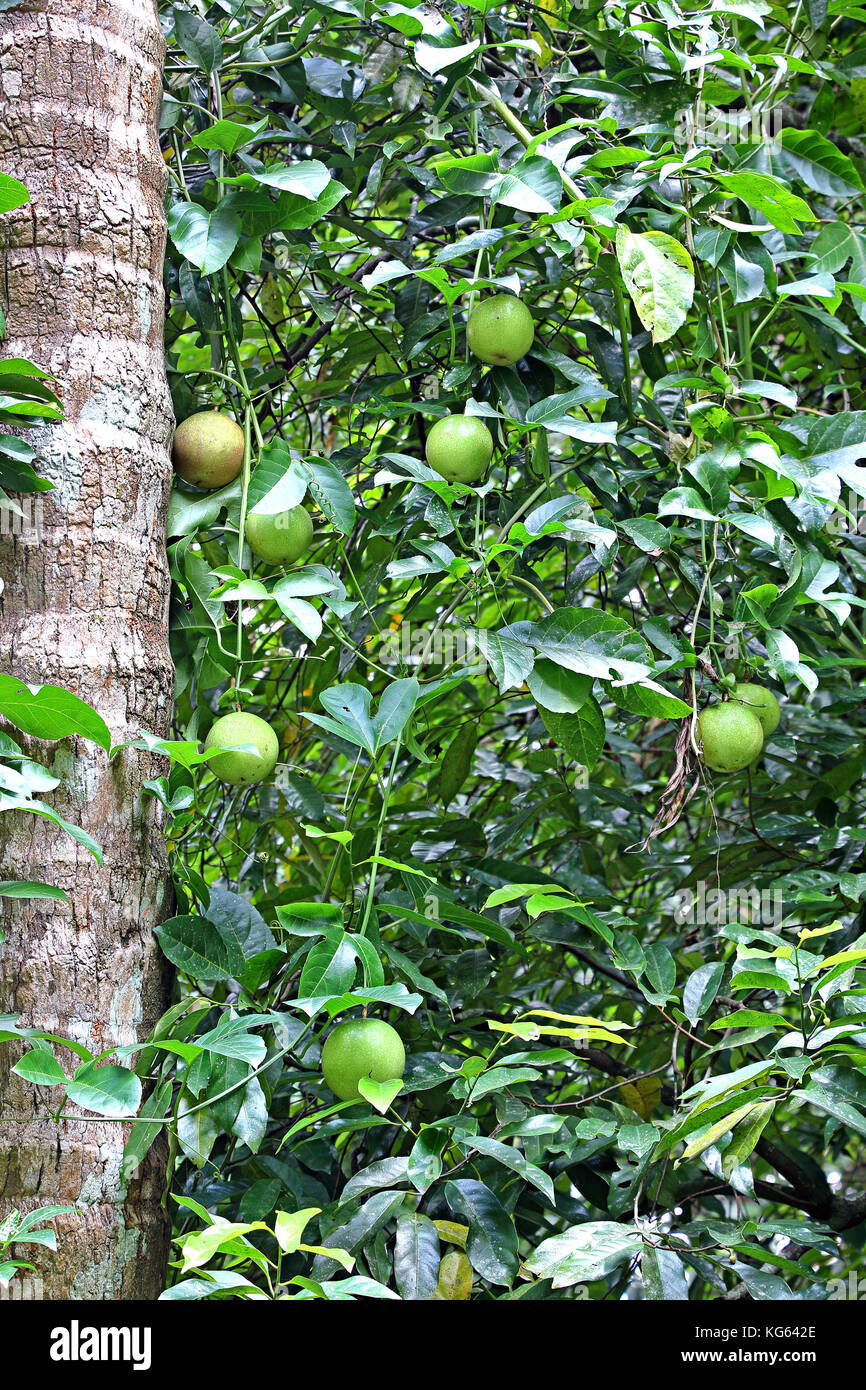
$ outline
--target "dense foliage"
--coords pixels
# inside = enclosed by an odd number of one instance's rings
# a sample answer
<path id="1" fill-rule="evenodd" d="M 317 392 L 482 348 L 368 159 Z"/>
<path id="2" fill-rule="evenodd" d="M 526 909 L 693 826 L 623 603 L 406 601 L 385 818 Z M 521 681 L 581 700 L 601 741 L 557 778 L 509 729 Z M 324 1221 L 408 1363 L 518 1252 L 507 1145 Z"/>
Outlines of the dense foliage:
<path id="1" fill-rule="evenodd" d="M 131 1071 L 121 1057 L 102 1101 L 83 1079 L 70 1099 L 122 1116 L 146 1097 L 126 1151 L 131 1172 L 164 1116 L 172 1143 L 178 1262 L 167 1297 L 677 1299 L 835 1297 L 863 1262 L 866 1061 L 862 678 L 866 403 L 863 398 L 866 232 L 862 225 L 866 55 L 855 5 L 728 0 L 689 10 L 672 3 L 402 3 L 348 0 L 263 6 L 226 2 L 164 11 L 169 47 L 162 125 L 170 173 L 167 359 L 178 420 L 215 405 L 245 429 L 245 464 L 238 479 L 209 494 L 177 482 L 169 512 L 177 741 L 144 740 L 172 760 L 147 789 L 163 803 L 178 906 L 158 936 L 178 972 L 178 1000 Z M 697 713 L 728 695 L 733 679 L 773 689 L 783 709 L 758 761 L 730 776 L 709 771 L 698 754 Z M 362 1082 L 362 1099 L 338 1102 L 320 1074 L 320 1050 L 334 1018 L 387 1019 L 409 1054 L 403 1080 Z M 225 786 L 200 747 L 216 717 L 239 708 L 267 720 L 281 741 L 275 774 L 250 786 Z M 533 314 L 535 342 L 512 366 L 486 366 L 466 345 L 467 314 L 498 293 L 518 295 Z M 497 448 L 484 481 L 450 484 L 424 462 L 435 421 L 463 411 L 486 422 Z M 303 503 L 315 524 L 311 549 L 292 567 L 260 562 L 239 540 L 250 511 L 272 515 Z"/>

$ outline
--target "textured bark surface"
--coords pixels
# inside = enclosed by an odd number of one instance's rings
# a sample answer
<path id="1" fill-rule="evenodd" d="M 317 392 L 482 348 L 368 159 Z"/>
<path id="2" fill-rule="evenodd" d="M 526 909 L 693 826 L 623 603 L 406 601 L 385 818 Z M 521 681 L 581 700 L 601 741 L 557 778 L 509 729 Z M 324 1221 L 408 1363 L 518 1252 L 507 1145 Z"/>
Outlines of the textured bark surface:
<path id="1" fill-rule="evenodd" d="M 68 421 L 29 434 L 56 489 L 43 495 L 44 522 L 40 539 L 0 536 L 0 668 L 31 683 L 54 683 L 75 692 L 101 712 L 117 744 L 145 729 L 165 735 L 171 715 L 172 673 L 167 644 L 168 579 L 163 539 L 172 419 L 163 360 L 164 165 L 157 144 L 163 46 L 154 0 L 28 0 L 0 16 L 0 168 L 24 181 L 31 194 L 31 205 L 0 219 L 0 287 L 10 323 L 4 354 L 27 357 L 55 375 Z M 68 819 L 83 826 L 105 850 L 101 869 L 86 850 L 38 815 L 0 816 L 0 878 L 42 878 L 67 890 L 72 906 L 27 901 L 3 907 L 4 945 L 0 945 L 0 1010 L 82 1042 L 94 1052 L 141 1039 L 165 1006 L 167 977 L 151 932 L 171 907 L 155 801 L 140 794 L 143 780 L 157 774 L 148 756 L 128 750 L 114 759 L 77 739 L 56 745 L 24 740 L 33 756 L 65 779 L 53 802 Z M 82 1215 L 58 1219 L 58 1253 L 26 1248 L 39 1269 L 32 1297 L 105 1300 L 155 1297 L 163 1286 L 168 1233 L 161 1201 L 163 1170 L 161 1145 L 126 1183 L 119 1165 L 127 1126 L 99 1121 L 50 1122 L 32 1087 L 10 1074 L 11 1048 L 0 1047 L 0 1213 L 60 1202 L 81 1203 Z M 76 1059 L 66 1050 L 58 1055 L 69 1073 Z"/>

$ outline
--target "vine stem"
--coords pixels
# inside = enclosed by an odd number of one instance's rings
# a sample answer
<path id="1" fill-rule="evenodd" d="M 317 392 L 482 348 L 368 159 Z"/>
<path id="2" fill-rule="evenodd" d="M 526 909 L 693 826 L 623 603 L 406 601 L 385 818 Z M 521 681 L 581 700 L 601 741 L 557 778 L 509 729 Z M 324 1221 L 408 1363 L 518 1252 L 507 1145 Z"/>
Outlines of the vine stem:
<path id="1" fill-rule="evenodd" d="M 502 99 L 481 83 L 473 76 L 469 81 L 479 96 L 498 114 L 505 124 L 527 149 L 537 140 L 514 114 Z M 578 185 L 564 170 L 560 169 L 559 172 L 565 189 L 575 201 L 582 201 L 584 196 Z"/>
<path id="2" fill-rule="evenodd" d="M 707 591 L 712 570 L 715 564 L 719 523 L 714 523 L 711 542 L 712 553 L 705 566 L 702 584 L 691 623 L 690 638 L 691 646 L 695 646 L 696 633 L 704 598 Z M 695 755 L 700 756 L 696 738 L 696 725 L 698 716 L 696 687 L 694 670 L 691 674 L 692 712 L 690 723 L 690 742 Z M 706 543 L 706 532 L 705 523 L 702 523 L 702 550 Z M 712 600 L 710 600 L 710 611 L 712 617 Z"/>
<path id="3" fill-rule="evenodd" d="M 634 422 L 634 409 L 632 397 L 632 374 L 628 344 L 628 321 L 625 302 L 622 274 L 617 262 L 617 269 L 613 276 L 613 295 L 618 324 L 624 367 L 626 402 L 629 424 Z M 528 150 L 537 140 L 501 98 L 473 77 L 468 80 L 477 93 L 500 117 L 509 129 Z M 583 201 L 584 195 L 578 185 L 561 167 L 559 171 L 563 186 L 573 201 Z"/>
<path id="4" fill-rule="evenodd" d="M 238 546 L 238 568 L 242 570 L 245 541 L 245 527 L 250 477 L 251 441 L 251 420 L 254 412 L 248 399 L 244 411 L 244 452 L 241 503 L 239 521 Z M 237 616 L 235 689 L 241 684 L 243 628 L 243 601 L 239 598 Z M 236 708 L 240 709 L 237 699 Z"/>
<path id="5" fill-rule="evenodd" d="M 621 275 L 613 275 L 613 293 L 618 325 L 619 336 L 624 368 L 624 381 L 626 397 L 626 406 L 629 423 L 634 423 L 635 418 L 634 411 L 631 364 L 628 339 L 629 323 L 623 288 Z"/>
<path id="6" fill-rule="evenodd" d="M 377 829 L 374 857 L 365 905 L 364 916 L 360 930 L 361 936 L 366 936 L 368 925 L 372 910 L 373 899 L 377 876 L 378 865 L 377 860 L 380 853 L 384 831 L 384 827 L 390 800 L 397 761 L 402 742 L 402 738 L 398 734 L 389 770 L 387 783 L 384 789 L 381 809 Z"/>

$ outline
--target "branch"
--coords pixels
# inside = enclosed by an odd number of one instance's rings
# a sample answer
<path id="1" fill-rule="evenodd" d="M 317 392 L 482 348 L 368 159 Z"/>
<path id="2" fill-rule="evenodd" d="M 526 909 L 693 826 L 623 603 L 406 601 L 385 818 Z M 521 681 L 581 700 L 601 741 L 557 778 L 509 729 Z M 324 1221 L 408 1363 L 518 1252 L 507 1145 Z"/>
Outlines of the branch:
<path id="1" fill-rule="evenodd" d="M 332 331 L 333 322 L 320 324 L 316 330 L 293 345 L 284 358 L 286 368 L 290 370 L 300 363 L 319 342 Z M 369 259 L 349 275 L 350 281 L 357 282 L 383 260 L 387 258 L 383 254 Z M 353 285 L 344 285 L 334 293 L 334 302 L 340 306 L 351 294 Z M 315 316 L 308 320 L 308 325 L 315 321 Z"/>

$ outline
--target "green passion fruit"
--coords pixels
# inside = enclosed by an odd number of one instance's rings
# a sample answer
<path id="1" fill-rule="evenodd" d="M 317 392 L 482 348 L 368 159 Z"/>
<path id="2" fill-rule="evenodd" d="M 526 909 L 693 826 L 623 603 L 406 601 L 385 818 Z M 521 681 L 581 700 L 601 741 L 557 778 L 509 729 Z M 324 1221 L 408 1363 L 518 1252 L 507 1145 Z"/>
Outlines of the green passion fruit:
<path id="1" fill-rule="evenodd" d="M 368 1078 L 380 1082 L 402 1078 L 405 1066 L 405 1051 L 401 1038 L 394 1028 L 382 1020 L 370 1018 L 344 1020 L 329 1034 L 322 1051 L 322 1070 L 327 1086 L 342 1100 L 362 1099 L 358 1082 Z"/>
<path id="2" fill-rule="evenodd" d="M 765 739 L 771 735 L 779 725 L 781 714 L 779 703 L 774 693 L 761 685 L 747 682 L 737 682 L 732 687 L 731 698 L 742 704 L 753 712 L 760 722 Z"/>
<path id="3" fill-rule="evenodd" d="M 430 430 L 426 445 L 426 457 L 428 464 L 448 482 L 471 483 L 478 481 L 486 470 L 492 456 L 494 444 L 489 430 L 479 417 L 453 414 L 437 421 Z"/>
<path id="4" fill-rule="evenodd" d="M 266 721 L 255 715 L 239 712 L 234 712 L 218 718 L 211 728 L 205 741 L 205 751 L 215 748 L 227 749 L 211 759 L 209 765 L 220 780 L 230 785 L 247 785 L 261 781 L 270 775 L 276 764 L 279 748 L 277 735 Z M 232 745 L 252 744 L 259 752 L 243 751 L 239 748 L 231 751 Z"/>
<path id="5" fill-rule="evenodd" d="M 309 515 L 302 505 L 284 511 L 271 515 L 251 513 L 246 518 L 244 530 L 245 538 L 255 556 L 267 562 L 294 564 L 310 546 L 313 536 L 313 525 Z"/>
<path id="6" fill-rule="evenodd" d="M 697 721 L 703 758 L 708 767 L 720 773 L 732 773 L 742 770 L 758 757 L 763 747 L 763 731 L 757 715 L 739 701 L 732 700 L 709 706 L 700 713 Z"/>
<path id="7" fill-rule="evenodd" d="M 521 359 L 528 351 L 534 339 L 534 325 L 531 313 L 522 300 L 513 295 L 499 294 L 483 300 L 471 311 L 467 325 L 467 340 L 470 350 L 483 362 L 495 365 L 510 365 Z"/>

